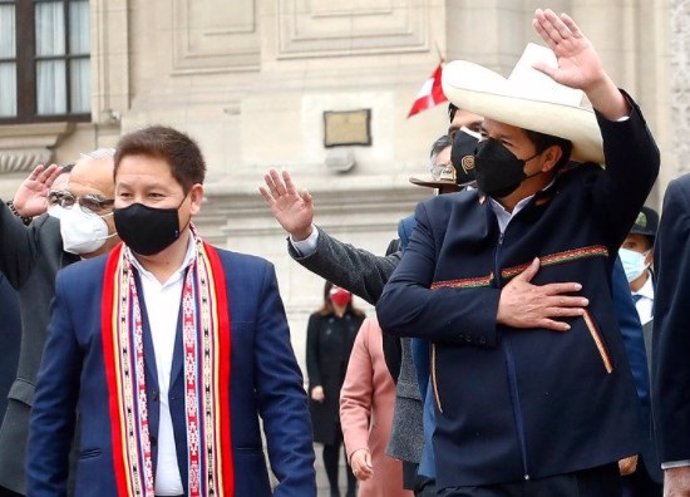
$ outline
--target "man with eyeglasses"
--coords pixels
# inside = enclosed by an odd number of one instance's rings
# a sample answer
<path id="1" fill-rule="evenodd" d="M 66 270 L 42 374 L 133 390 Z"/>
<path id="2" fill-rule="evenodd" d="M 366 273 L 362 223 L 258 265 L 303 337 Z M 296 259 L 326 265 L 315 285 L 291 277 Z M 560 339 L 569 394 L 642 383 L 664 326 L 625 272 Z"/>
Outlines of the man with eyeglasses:
<path id="1" fill-rule="evenodd" d="M 23 197 L 19 195 L 19 204 L 23 216 L 33 216 L 48 210 L 51 215 L 43 214 L 35 218 L 27 228 L 5 203 L 0 203 L 0 270 L 19 294 L 22 322 L 21 350 L 16 378 L 8 396 L 8 408 L 0 430 L 0 495 L 26 495 L 25 458 L 28 430 L 35 385 L 50 316 L 49 306 L 54 294 L 55 277 L 58 270 L 73 262 L 106 253 L 118 242 L 112 217 L 113 191 L 114 149 L 99 149 L 82 156 L 70 174 L 66 185 L 58 183 L 60 172 L 58 166 L 49 166 L 26 179 L 33 181 Z"/>

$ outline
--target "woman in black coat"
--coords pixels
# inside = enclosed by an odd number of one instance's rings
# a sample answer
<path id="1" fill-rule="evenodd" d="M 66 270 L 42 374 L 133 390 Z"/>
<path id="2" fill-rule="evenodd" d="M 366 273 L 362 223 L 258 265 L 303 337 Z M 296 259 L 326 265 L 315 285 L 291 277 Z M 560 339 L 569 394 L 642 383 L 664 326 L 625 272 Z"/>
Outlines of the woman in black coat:
<path id="1" fill-rule="evenodd" d="M 324 444 L 323 461 L 331 489 L 331 497 L 339 497 L 338 478 L 338 468 L 340 449 L 343 438 L 339 417 L 339 399 L 350 355 L 356 335 L 365 316 L 363 312 L 353 307 L 351 293 L 330 283 L 326 282 L 324 289 L 324 302 L 322 308 L 310 316 L 307 333 L 307 350 L 306 357 L 309 382 L 310 406 L 315 442 Z M 346 459 L 348 483 L 347 497 L 355 497 L 356 480 Z"/>

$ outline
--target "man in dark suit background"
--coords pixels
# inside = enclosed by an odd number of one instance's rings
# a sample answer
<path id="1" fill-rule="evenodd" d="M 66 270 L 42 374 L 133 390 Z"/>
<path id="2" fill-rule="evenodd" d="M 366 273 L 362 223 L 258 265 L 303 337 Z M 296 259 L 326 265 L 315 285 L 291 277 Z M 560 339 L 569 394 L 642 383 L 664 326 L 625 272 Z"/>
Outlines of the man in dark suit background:
<path id="1" fill-rule="evenodd" d="M 687 174 L 669 183 L 665 194 L 661 219 L 657 233 L 655 255 L 656 288 L 654 314 L 652 377 L 652 398 L 653 414 L 660 459 L 664 473 L 664 495 L 668 497 L 690 497 L 690 362 L 687 357 L 690 346 L 690 176 Z"/>
<path id="2" fill-rule="evenodd" d="M 0 272 L 0 341 L 3 345 L 0 349 L 0 420 L 4 416 L 7 406 L 7 395 L 14 380 L 18 361 L 21 332 L 21 326 L 19 306 L 16 293 L 5 277 Z"/>

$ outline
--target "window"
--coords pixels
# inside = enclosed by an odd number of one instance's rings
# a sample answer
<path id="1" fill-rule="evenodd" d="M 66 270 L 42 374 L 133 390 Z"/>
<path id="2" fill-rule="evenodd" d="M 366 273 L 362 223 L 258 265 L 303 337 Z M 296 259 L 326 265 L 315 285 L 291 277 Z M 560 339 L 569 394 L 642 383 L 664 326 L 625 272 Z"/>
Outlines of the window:
<path id="1" fill-rule="evenodd" d="M 0 123 L 23 123 L 68 120 L 79 120 L 86 121 L 90 119 L 90 45 L 89 0 L 0 0 Z"/>

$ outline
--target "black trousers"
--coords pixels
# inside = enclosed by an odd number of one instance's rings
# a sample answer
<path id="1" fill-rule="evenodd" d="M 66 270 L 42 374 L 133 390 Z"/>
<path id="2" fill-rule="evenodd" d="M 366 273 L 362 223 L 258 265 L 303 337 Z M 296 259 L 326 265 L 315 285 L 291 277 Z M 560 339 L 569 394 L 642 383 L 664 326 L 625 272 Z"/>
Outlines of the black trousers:
<path id="1" fill-rule="evenodd" d="M 655 482 L 651 477 L 641 461 L 638 464 L 637 469 L 633 474 L 622 478 L 622 485 L 623 489 L 622 493 L 623 497 L 662 497 L 663 493 L 663 484 Z"/>
<path id="2" fill-rule="evenodd" d="M 439 491 L 438 496 L 443 497 L 621 497 L 621 479 L 619 475 L 617 463 L 614 463 L 581 471 L 539 479 L 492 485 L 468 487 L 450 487 Z"/>

